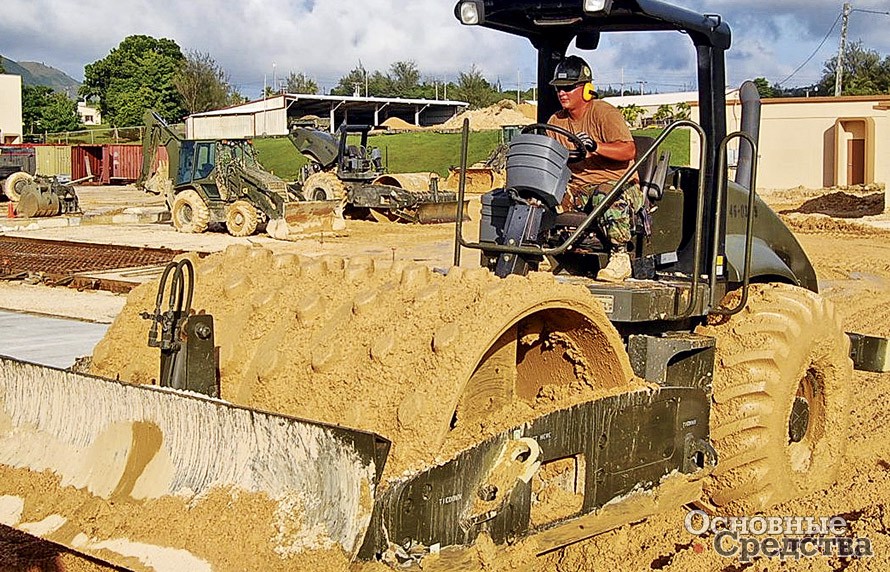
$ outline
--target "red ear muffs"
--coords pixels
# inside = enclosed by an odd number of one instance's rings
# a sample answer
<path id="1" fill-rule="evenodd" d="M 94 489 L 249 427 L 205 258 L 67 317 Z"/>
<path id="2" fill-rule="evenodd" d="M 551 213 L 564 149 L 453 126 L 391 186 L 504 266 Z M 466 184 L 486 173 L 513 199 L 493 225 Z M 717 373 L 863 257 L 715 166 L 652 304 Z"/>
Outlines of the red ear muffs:
<path id="1" fill-rule="evenodd" d="M 595 95 L 594 86 L 591 82 L 588 82 L 583 85 L 582 97 L 584 101 L 590 101 L 594 99 Z"/>

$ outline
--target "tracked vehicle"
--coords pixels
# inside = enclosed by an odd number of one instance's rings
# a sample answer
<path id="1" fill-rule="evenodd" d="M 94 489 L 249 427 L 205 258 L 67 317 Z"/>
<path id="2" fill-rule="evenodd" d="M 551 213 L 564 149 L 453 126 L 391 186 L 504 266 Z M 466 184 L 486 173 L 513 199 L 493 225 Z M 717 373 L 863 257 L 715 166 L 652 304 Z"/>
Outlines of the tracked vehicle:
<path id="1" fill-rule="evenodd" d="M 754 161 L 740 168 L 750 179 L 727 182 L 724 159 L 727 142 L 739 138 L 756 158 L 756 139 L 750 132 L 725 136 L 723 53 L 730 47 L 730 27 L 717 16 L 704 16 L 654 0 L 570 3 L 461 0 L 454 10 L 461 21 L 526 36 L 538 50 L 541 124 L 557 104 L 545 86 L 572 39 L 581 50 L 595 48 L 601 32 L 669 30 L 694 42 L 699 68 L 700 123 L 678 122 L 673 129 L 691 129 L 702 143 L 698 168 L 658 166 L 660 136 L 637 163 L 644 186 L 651 189 L 652 234 L 632 244 L 636 280 L 609 287 L 591 280 L 602 254 L 589 228 L 602 209 L 562 214 L 554 208 L 565 189 L 569 152 L 540 132 L 515 137 L 508 154 L 506 189 L 486 197 L 479 241 L 468 241 L 457 223 L 455 262 L 465 248 L 479 250 L 483 268 L 454 267 L 441 273 L 407 262 L 333 258 L 307 259 L 241 246 L 207 257 L 179 261 L 155 284 L 138 288 L 92 357 L 91 374 L 64 372 L 7 359 L 0 364 L 0 516 L 3 524 L 125 568 L 141 570 L 345 569 L 350 561 L 370 559 L 404 567 L 462 552 L 487 538 L 496 545 L 521 544 L 539 555 L 666 508 L 696 501 L 717 511 L 757 511 L 832 483 L 846 437 L 852 347 L 832 306 L 819 295 L 813 268 L 789 231 L 755 195 Z M 886 370 L 886 340 L 855 341 L 853 355 L 858 366 Z"/>

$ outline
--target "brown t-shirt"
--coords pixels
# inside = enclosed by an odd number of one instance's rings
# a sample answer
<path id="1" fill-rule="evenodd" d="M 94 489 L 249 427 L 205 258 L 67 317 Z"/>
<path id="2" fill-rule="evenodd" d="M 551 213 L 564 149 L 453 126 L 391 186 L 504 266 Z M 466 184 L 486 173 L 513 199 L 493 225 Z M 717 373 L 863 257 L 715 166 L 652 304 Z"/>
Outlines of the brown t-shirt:
<path id="1" fill-rule="evenodd" d="M 573 133 L 586 132 L 597 142 L 633 141 L 633 137 L 621 112 L 610 104 L 601 100 L 591 101 L 582 117 L 576 120 L 570 118 L 566 110 L 561 110 L 551 116 L 548 123 L 561 127 Z M 569 191 L 576 192 L 586 186 L 617 180 L 624 175 L 628 168 L 632 165 L 632 161 L 616 161 L 608 159 L 597 154 L 594 154 L 578 162 L 569 164 L 573 176 L 569 182 Z M 554 137 L 570 150 L 575 146 L 566 137 L 552 132 L 547 133 Z"/>

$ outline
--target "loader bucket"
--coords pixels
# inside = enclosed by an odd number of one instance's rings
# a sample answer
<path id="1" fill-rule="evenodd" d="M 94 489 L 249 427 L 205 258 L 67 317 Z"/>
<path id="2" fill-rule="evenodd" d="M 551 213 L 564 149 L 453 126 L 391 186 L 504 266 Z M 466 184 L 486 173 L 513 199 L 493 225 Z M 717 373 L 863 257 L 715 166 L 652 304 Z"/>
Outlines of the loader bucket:
<path id="1" fill-rule="evenodd" d="M 310 569 L 319 561 L 348 563 L 358 552 L 370 522 L 376 489 L 391 444 L 374 434 L 232 406 L 224 402 L 149 386 L 137 386 L 0 357 L 0 523 L 120 567 L 135 570 L 257 570 Z"/>
<path id="2" fill-rule="evenodd" d="M 285 204 L 285 215 L 283 219 L 272 219 L 267 224 L 267 235 L 280 240 L 297 240 L 321 234 L 341 233 L 345 228 L 345 220 L 343 216 L 343 206 L 341 201 L 334 200 L 332 201 L 310 201 L 292 202 Z"/>

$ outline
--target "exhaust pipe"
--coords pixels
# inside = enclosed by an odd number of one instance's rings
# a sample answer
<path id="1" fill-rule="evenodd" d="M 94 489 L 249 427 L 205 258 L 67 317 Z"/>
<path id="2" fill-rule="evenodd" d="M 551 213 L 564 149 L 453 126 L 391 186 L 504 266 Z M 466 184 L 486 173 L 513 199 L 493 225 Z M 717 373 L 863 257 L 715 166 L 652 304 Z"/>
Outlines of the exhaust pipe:
<path id="1" fill-rule="evenodd" d="M 761 112 L 761 103 L 759 93 L 755 84 L 751 81 L 746 81 L 740 86 L 739 97 L 742 105 L 741 120 L 741 131 L 749 135 L 759 147 L 759 135 Z M 739 152 L 736 170 L 735 182 L 746 189 L 750 189 L 753 163 L 756 159 L 753 155 L 753 149 L 743 139 L 739 145 Z"/>

